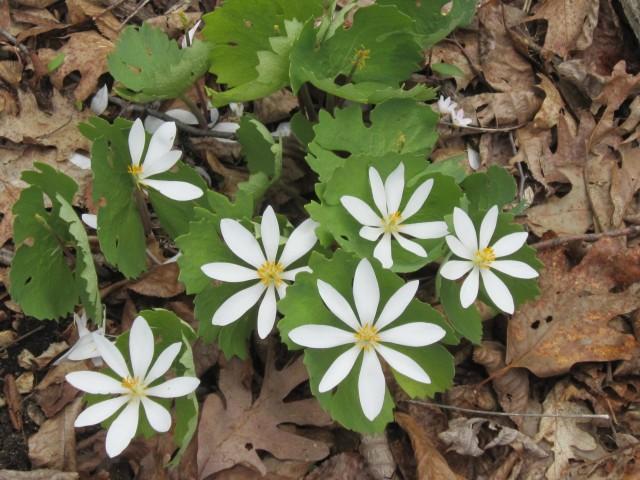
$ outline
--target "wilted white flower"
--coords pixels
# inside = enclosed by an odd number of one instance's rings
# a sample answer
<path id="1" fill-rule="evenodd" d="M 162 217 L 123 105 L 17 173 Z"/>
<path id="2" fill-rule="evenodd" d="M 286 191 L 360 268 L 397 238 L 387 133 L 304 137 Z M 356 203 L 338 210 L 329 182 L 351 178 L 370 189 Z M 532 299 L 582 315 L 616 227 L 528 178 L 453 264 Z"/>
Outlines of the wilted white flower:
<path id="1" fill-rule="evenodd" d="M 278 138 L 288 137 L 291 136 L 292 132 L 290 122 L 283 122 L 279 123 L 276 129 L 272 134 L 273 137 Z"/>
<path id="2" fill-rule="evenodd" d="M 201 23 L 201 20 L 198 20 L 191 29 L 190 28 L 182 38 L 181 43 L 181 48 L 186 48 L 192 45 L 198 28 Z"/>
<path id="3" fill-rule="evenodd" d="M 94 394 L 114 394 L 119 396 L 92 405 L 83 411 L 75 420 L 74 427 L 83 427 L 100 423 L 113 415 L 124 406 L 109 428 L 106 437 L 106 451 L 111 458 L 118 455 L 129 445 L 138 428 L 140 403 L 143 407 L 149 424 L 156 432 L 165 432 L 170 429 L 172 421 L 169 411 L 165 407 L 148 397 L 174 398 L 191 394 L 197 387 L 200 381 L 194 377 L 176 377 L 159 384 L 152 385 L 168 371 L 182 348 L 181 342 L 174 343 L 161 352 L 151 367 L 154 354 L 154 339 L 152 331 L 144 318 L 140 316 L 135 319 L 130 331 L 129 346 L 131 369 L 116 346 L 100 335 L 94 337 L 95 344 L 103 360 L 118 378 L 92 371 L 82 371 L 72 372 L 66 375 L 66 380 L 77 389 Z"/>
<path id="4" fill-rule="evenodd" d="M 171 109 L 165 112 L 165 114 L 176 120 L 188 125 L 198 125 L 198 120 L 194 114 L 187 110 L 179 108 Z M 152 115 L 148 115 L 144 121 L 145 130 L 151 134 L 155 133 L 159 127 L 163 125 L 165 121 Z"/>
<path id="5" fill-rule="evenodd" d="M 437 103 L 437 108 L 440 114 L 445 115 L 452 115 L 457 107 L 457 103 L 455 102 L 449 97 L 440 96 Z"/>
<path id="6" fill-rule="evenodd" d="M 91 101 L 90 106 L 91 110 L 97 115 L 101 115 L 106 109 L 108 105 L 108 88 L 106 84 L 98 90 L 98 91 L 94 96 Z"/>
<path id="7" fill-rule="evenodd" d="M 469 165 L 473 170 L 477 170 L 480 166 L 480 160 L 479 153 L 469 146 L 467 146 L 467 157 Z"/>
<path id="8" fill-rule="evenodd" d="M 359 235 L 366 240 L 375 241 L 382 236 L 374 250 L 373 256 L 380 261 L 384 268 L 390 268 L 393 264 L 391 245 L 391 239 L 394 238 L 402 248 L 420 257 L 428 257 L 427 253 L 421 245 L 405 237 L 406 235 L 421 239 L 431 239 L 443 237 L 447 234 L 447 227 L 445 222 L 441 221 L 423 222 L 407 224 L 405 222 L 422 208 L 430 193 L 434 183 L 433 179 L 426 180 L 415 190 L 401 212 L 400 207 L 404 192 L 404 164 L 400 163 L 396 169 L 391 172 L 384 184 L 378 171 L 373 167 L 369 167 L 369 179 L 373 200 L 379 213 L 376 213 L 365 201 L 353 196 L 342 196 L 340 202 L 352 217 L 363 226 L 359 231 Z"/>
<path id="9" fill-rule="evenodd" d="M 220 122 L 210 129 L 214 132 L 227 133 L 231 133 L 235 134 L 240 127 L 239 123 L 231 122 Z M 227 143 L 232 144 L 237 143 L 237 141 L 231 139 L 223 138 L 216 138 L 216 140 L 223 143 Z"/>
<path id="10" fill-rule="evenodd" d="M 78 153 L 74 153 L 70 156 L 69 160 L 72 164 L 83 170 L 87 170 L 91 169 L 91 159 L 83 154 Z"/>
<path id="11" fill-rule="evenodd" d="M 93 214 L 82 214 L 81 216 L 81 220 L 88 226 L 93 229 L 97 230 L 98 226 L 97 219 L 97 215 Z"/>
<path id="12" fill-rule="evenodd" d="M 293 281 L 298 273 L 311 270 L 306 266 L 287 270 L 288 267 L 311 250 L 317 241 L 315 230 L 318 224 L 310 219 L 305 220 L 292 232 L 279 257 L 278 253 L 280 238 L 280 230 L 273 207 L 268 206 L 263 213 L 260 230 L 264 253 L 254 235 L 237 221 L 227 218 L 221 220 L 220 228 L 224 242 L 235 255 L 252 267 L 225 262 L 214 262 L 203 265 L 201 269 L 208 277 L 225 282 L 256 282 L 251 286 L 240 291 L 228 298 L 215 312 L 212 319 L 213 325 L 224 326 L 235 322 L 262 298 L 258 312 L 257 329 L 260 338 L 266 338 L 273 328 L 276 317 L 276 292 L 281 299 L 285 296 L 287 282 Z"/>
<path id="13" fill-rule="evenodd" d="M 353 296 L 357 313 L 353 312 L 349 302 L 331 285 L 321 280 L 317 281 L 318 291 L 325 305 L 348 329 L 337 328 L 332 326 L 311 324 L 298 327 L 289 332 L 289 338 L 297 344 L 309 348 L 323 349 L 352 344 L 350 348 L 336 358 L 323 376 L 318 387 L 320 393 L 329 391 L 341 383 L 350 373 L 362 353 L 363 358 L 358 377 L 358 389 L 361 408 L 365 416 L 370 420 L 375 419 L 383 408 L 386 384 L 379 356 L 395 371 L 418 382 L 427 384 L 431 383 L 430 377 L 418 363 L 407 355 L 395 349 L 393 345 L 413 347 L 422 347 L 433 344 L 442 339 L 446 333 L 440 326 L 426 322 L 413 322 L 389 328 L 405 311 L 414 297 L 419 283 L 416 279 L 404 285 L 393 294 L 378 314 L 380 291 L 374 270 L 367 259 L 362 259 L 356 269 L 353 282 Z"/>
<path id="14" fill-rule="evenodd" d="M 144 188 L 152 188 L 171 199 L 179 201 L 193 200 L 202 196 L 204 192 L 198 187 L 187 182 L 179 181 L 154 179 L 150 177 L 169 171 L 181 157 L 182 152 L 178 150 L 172 150 L 176 134 L 176 126 L 174 122 L 165 122 L 154 133 L 149 144 L 144 161 L 142 161 L 142 156 L 146 143 L 146 136 L 142 121 L 138 118 L 134 123 L 129 134 L 128 140 L 131 157 L 131 164 L 127 170 L 133 175 L 138 185 Z"/>
<path id="15" fill-rule="evenodd" d="M 459 127 L 466 127 L 472 123 L 472 119 L 465 117 L 465 113 L 463 109 L 458 109 L 460 110 L 453 111 L 451 117 L 453 124 Z"/>
<path id="16" fill-rule="evenodd" d="M 100 354 L 94 341 L 94 336 L 99 336 L 104 337 L 105 333 L 105 323 L 95 331 L 90 331 L 87 327 L 87 319 L 86 312 L 83 311 L 82 315 L 73 314 L 78 334 L 78 340 L 67 352 L 54 362 L 54 366 L 67 359 L 74 361 L 78 361 L 87 359 L 91 359 L 95 366 L 102 366 L 102 362 Z"/>
<path id="17" fill-rule="evenodd" d="M 228 106 L 233 115 L 237 118 L 239 118 L 243 115 L 244 111 L 244 104 L 239 102 L 230 102 Z"/>
<path id="18" fill-rule="evenodd" d="M 466 308 L 476 300 L 479 288 L 480 277 L 488 295 L 495 305 L 506 313 L 514 313 L 514 301 L 509 289 L 501 279 L 493 273 L 492 269 L 513 277 L 525 279 L 531 279 L 538 276 L 537 271 L 524 262 L 513 260 L 496 260 L 498 258 L 510 255 L 519 250 L 525 243 L 528 235 L 526 231 L 507 234 L 489 246 L 497 224 L 499 210 L 497 206 L 493 206 L 485 215 L 482 221 L 478 235 L 472 221 L 466 212 L 459 208 L 454 209 L 453 220 L 455 235 L 448 235 L 445 240 L 452 252 L 464 260 L 449 260 L 442 267 L 440 272 L 443 277 L 450 280 L 456 280 L 469 273 L 462 285 L 460 292 L 461 305 Z"/>

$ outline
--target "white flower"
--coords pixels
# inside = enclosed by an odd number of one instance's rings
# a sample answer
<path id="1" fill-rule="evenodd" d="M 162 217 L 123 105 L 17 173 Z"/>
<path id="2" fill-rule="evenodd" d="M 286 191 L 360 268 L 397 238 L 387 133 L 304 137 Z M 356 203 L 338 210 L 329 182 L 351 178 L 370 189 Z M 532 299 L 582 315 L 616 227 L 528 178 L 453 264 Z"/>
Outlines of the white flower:
<path id="1" fill-rule="evenodd" d="M 321 280 L 317 281 L 318 291 L 327 308 L 348 327 L 349 331 L 331 326 L 310 324 L 297 327 L 289 332 L 290 339 L 303 347 L 323 349 L 352 344 L 353 346 L 337 357 L 329 367 L 318 385 L 321 393 L 332 390 L 348 376 L 361 353 L 363 358 L 358 380 L 358 388 L 361 407 L 366 417 L 371 421 L 378 416 L 383 406 L 385 394 L 385 379 L 378 354 L 395 371 L 416 381 L 427 384 L 431 383 L 430 377 L 418 363 L 405 354 L 393 349 L 392 344 L 413 347 L 422 347 L 433 344 L 443 338 L 446 332 L 440 326 L 425 322 L 413 322 L 389 328 L 392 323 L 402 315 L 415 295 L 419 282 L 414 280 L 399 288 L 389 299 L 377 316 L 380 297 L 379 285 L 372 267 L 368 260 L 362 259 L 356 268 L 353 284 L 353 294 L 357 315 L 348 302 L 334 287 Z"/>
<path id="2" fill-rule="evenodd" d="M 471 169 L 476 170 L 480 167 L 480 162 L 479 153 L 469 146 L 467 146 L 467 157 L 469 165 Z"/>
<path id="3" fill-rule="evenodd" d="M 275 138 L 280 138 L 287 137 L 291 136 L 292 132 L 290 122 L 283 122 L 279 123 L 276 129 L 271 135 Z"/>
<path id="4" fill-rule="evenodd" d="M 198 28 L 201 23 L 201 20 L 198 20 L 191 29 L 189 29 L 183 37 L 181 41 L 181 48 L 186 48 L 192 45 L 194 40 L 195 34 Z"/>
<path id="5" fill-rule="evenodd" d="M 165 114 L 176 120 L 188 125 L 198 125 L 198 120 L 194 114 L 187 110 L 179 108 L 166 110 Z M 148 115 L 144 121 L 145 130 L 151 134 L 155 133 L 165 122 L 161 119 L 152 115 Z"/>
<path id="6" fill-rule="evenodd" d="M 374 257 L 379 260 L 384 268 L 390 268 L 393 264 L 391 248 L 391 237 L 395 239 L 402 248 L 420 257 L 427 257 L 427 253 L 423 247 L 414 241 L 408 239 L 403 235 L 407 235 L 420 239 L 433 239 L 443 237 L 448 233 L 446 223 L 442 221 L 423 222 L 408 224 L 403 223 L 420 210 L 429 196 L 434 183 L 434 179 L 429 179 L 424 182 L 415 190 L 402 211 L 400 207 L 404 191 L 404 164 L 400 163 L 396 169 L 388 176 L 384 184 L 378 171 L 373 167 L 369 167 L 369 180 L 373 198 L 379 214 L 375 213 L 373 209 L 361 199 L 351 196 L 344 196 L 339 200 L 346 210 L 363 226 L 359 231 L 359 235 L 366 240 L 375 241 L 382 236 L 373 253 Z"/>
<path id="7" fill-rule="evenodd" d="M 53 363 L 56 365 L 67 359 L 74 361 L 78 361 L 88 359 L 92 359 L 93 364 L 97 366 L 103 365 L 94 340 L 94 336 L 99 336 L 104 337 L 105 333 L 105 323 L 95 331 L 90 331 L 87 327 L 87 319 L 86 312 L 83 311 L 82 315 L 78 315 L 74 312 L 74 319 L 79 337 L 77 342 L 62 356 Z"/>
<path id="8" fill-rule="evenodd" d="M 149 425 L 157 432 L 167 432 L 171 426 L 172 419 L 168 409 L 148 397 L 173 398 L 191 394 L 197 387 L 200 381 L 194 377 L 181 377 L 173 378 L 157 385 L 150 386 L 168 371 L 181 349 L 181 342 L 174 343 L 161 352 L 152 367 L 154 352 L 154 339 L 152 331 L 144 318 L 140 316 L 135 319 L 130 331 L 129 344 L 131 370 L 117 347 L 102 336 L 95 336 L 94 341 L 103 360 L 119 379 L 101 373 L 90 371 L 73 372 L 66 375 L 66 380 L 77 389 L 94 394 L 116 394 L 120 396 L 94 404 L 83 411 L 75 420 L 75 428 L 98 424 L 115 414 L 120 408 L 125 406 L 108 429 L 106 440 L 106 450 L 110 458 L 120 454 L 129 444 L 135 435 L 138 425 L 140 403 L 144 408 Z"/>
<path id="9" fill-rule="evenodd" d="M 91 169 L 91 159 L 83 154 L 78 153 L 74 153 L 70 156 L 69 161 L 80 169 L 87 170 Z"/>
<path id="10" fill-rule="evenodd" d="M 446 241 L 453 254 L 465 260 L 450 260 L 443 265 L 440 272 L 443 277 L 450 280 L 456 280 L 470 272 L 462 285 L 460 293 L 460 302 L 465 309 L 476 300 L 479 288 L 480 277 L 488 295 L 495 305 L 505 312 L 510 314 L 514 312 L 514 302 L 511 294 L 504 282 L 490 270 L 494 269 L 509 276 L 525 279 L 537 278 L 538 274 L 531 266 L 523 262 L 514 260 L 497 260 L 495 259 L 513 254 L 525 244 L 528 232 L 518 232 L 509 234 L 499 239 L 489 246 L 496 227 L 499 212 L 497 206 L 493 206 L 486 214 L 481 223 L 479 237 L 472 221 L 466 212 L 456 207 L 453 214 L 453 220 L 455 235 L 447 235 Z"/>
<path id="11" fill-rule="evenodd" d="M 97 92 L 92 99 L 90 105 L 91 110 L 98 116 L 102 114 L 106 109 L 108 105 L 108 88 L 106 84 L 97 91 Z"/>
<path id="12" fill-rule="evenodd" d="M 235 134 L 240 127 L 239 123 L 231 122 L 220 122 L 211 128 L 211 131 L 215 132 L 226 133 L 231 133 Z M 216 138 L 217 141 L 223 143 L 235 144 L 239 142 L 234 140 L 225 138 Z"/>
<path id="13" fill-rule="evenodd" d="M 452 112 L 451 116 L 453 124 L 459 127 L 466 127 L 472 123 L 472 119 L 465 117 L 465 113 L 463 109 L 459 109 Z"/>
<path id="14" fill-rule="evenodd" d="M 290 265 L 310 251 L 317 241 L 315 230 L 318 224 L 310 219 L 305 220 L 292 232 L 279 257 L 277 256 L 280 239 L 279 225 L 273 208 L 269 205 L 263 214 L 261 224 L 261 238 L 264 249 L 264 253 L 255 237 L 243 226 L 238 221 L 227 218 L 221 220 L 220 229 L 225 243 L 235 255 L 251 266 L 251 268 L 226 262 L 216 262 L 203 265 L 201 269 L 208 277 L 225 282 L 236 282 L 257 281 L 255 284 L 234 294 L 223 303 L 214 314 L 212 320 L 213 325 L 224 326 L 235 322 L 259 301 L 263 296 L 258 312 L 257 327 L 259 338 L 266 338 L 273 328 L 276 317 L 276 292 L 281 299 L 285 296 L 287 281 L 292 282 L 298 273 L 311 271 L 308 266 L 286 270 Z"/>
<path id="15" fill-rule="evenodd" d="M 437 110 L 443 115 L 453 115 L 454 111 L 457 107 L 457 103 L 455 102 L 449 97 L 440 96 L 437 105 Z"/>
<path id="16" fill-rule="evenodd" d="M 187 182 L 181 181 L 160 180 L 149 178 L 171 169 L 181 157 L 182 151 L 172 149 L 176 134 L 176 126 L 174 122 L 165 122 L 154 133 L 149 144 L 144 161 L 142 161 L 142 155 L 145 148 L 146 138 L 143 122 L 138 118 L 134 123 L 129 134 L 128 140 L 131 157 L 131 164 L 127 170 L 133 175 L 137 184 L 143 187 L 154 189 L 171 199 L 179 201 L 193 200 L 202 196 L 204 192 L 198 187 Z"/>
<path id="17" fill-rule="evenodd" d="M 228 106 L 231 112 L 236 118 L 240 118 L 243 114 L 244 110 L 244 104 L 240 102 L 230 102 Z"/>
<path id="18" fill-rule="evenodd" d="M 89 227 L 95 230 L 97 230 L 98 226 L 97 219 L 97 215 L 95 214 L 82 214 L 81 216 L 81 220 Z"/>

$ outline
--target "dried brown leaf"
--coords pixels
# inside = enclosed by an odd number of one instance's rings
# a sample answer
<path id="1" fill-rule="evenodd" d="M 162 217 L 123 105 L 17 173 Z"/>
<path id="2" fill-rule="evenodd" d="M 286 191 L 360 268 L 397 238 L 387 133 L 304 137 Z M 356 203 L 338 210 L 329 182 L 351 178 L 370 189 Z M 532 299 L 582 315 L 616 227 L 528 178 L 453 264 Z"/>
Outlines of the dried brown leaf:
<path id="1" fill-rule="evenodd" d="M 507 343 L 507 364 L 513 367 L 525 367 L 541 378 L 565 373 L 577 362 L 629 359 L 637 351 L 638 343 L 633 336 L 612 328 L 609 323 L 615 316 L 628 313 L 640 307 L 640 283 L 633 283 L 628 289 L 612 293 L 612 289 L 620 284 L 616 267 L 610 260 L 615 257 L 622 261 L 629 262 L 638 257 L 638 248 L 626 249 L 619 239 L 605 238 L 596 242 L 578 265 L 571 268 L 562 248 L 551 249 L 538 255 L 545 265 L 540 276 L 541 295 L 537 301 L 528 303 L 522 306 L 508 324 Z M 638 276 L 629 280 L 640 281 L 640 271 Z"/>
<path id="2" fill-rule="evenodd" d="M 282 424 L 325 426 L 331 424 L 331 420 L 314 398 L 286 402 L 282 401 L 293 389 L 307 379 L 307 374 L 301 358 L 281 370 L 276 370 L 273 349 L 268 354 L 260 396 L 253 402 L 250 388 L 245 384 L 247 365 L 236 358 L 228 362 L 220 373 L 219 385 L 224 398 L 216 394 L 210 395 L 205 399 L 198 429 L 198 472 L 201 479 L 239 464 L 252 467 L 263 475 L 268 471 L 257 453 L 258 450 L 268 451 L 277 458 L 310 461 L 317 461 L 327 456 L 329 452 L 328 446 L 322 442 L 309 439 L 280 428 Z"/>
<path id="3" fill-rule="evenodd" d="M 564 102 L 559 92 L 553 83 L 549 78 L 539 73 L 541 83 L 535 86 L 545 92 L 545 98 L 539 110 L 535 116 L 533 122 L 533 126 L 538 129 L 550 129 L 558 123 L 562 109 L 564 108 Z"/>
<path id="4" fill-rule="evenodd" d="M 14 376 L 10 374 L 4 375 L 4 381 L 3 392 L 5 400 L 7 404 L 9 418 L 14 429 L 21 432 L 23 426 L 22 417 L 22 399 L 19 393 Z"/>
<path id="5" fill-rule="evenodd" d="M 0 480 L 79 480 L 79 474 L 75 472 L 62 472 L 57 470 L 47 469 L 36 469 L 38 470 L 24 471 L 0 470 Z"/>
<path id="6" fill-rule="evenodd" d="M 613 176 L 613 172 L 617 169 L 617 160 L 613 152 L 607 151 L 603 155 L 593 154 L 589 155 L 584 170 L 584 176 L 588 197 L 597 231 L 606 231 L 621 226 L 619 225 L 614 226 L 612 222 L 613 219 L 614 207 L 611 196 L 611 188 Z"/>
<path id="7" fill-rule="evenodd" d="M 458 30 L 454 39 L 458 42 L 454 43 L 448 40 L 440 42 L 433 47 L 429 53 L 430 64 L 445 63 L 453 65 L 457 67 L 463 72 L 463 76 L 458 76 L 452 77 L 456 84 L 456 91 L 465 90 L 475 78 L 480 68 L 479 58 L 478 35 L 472 32 L 466 32 Z"/>
<path id="8" fill-rule="evenodd" d="M 360 455 L 350 452 L 340 453 L 331 457 L 323 462 L 305 477 L 305 480 L 374 480 L 367 468 L 366 462 Z"/>
<path id="9" fill-rule="evenodd" d="M 65 381 L 65 375 L 73 371 L 86 370 L 88 366 L 83 362 L 63 362 L 49 370 L 43 380 L 36 386 L 34 394 L 36 401 L 47 417 L 53 417 L 71 402 L 78 395 L 78 391 Z"/>
<path id="10" fill-rule="evenodd" d="M 496 93 L 484 93 L 467 97 L 460 101 L 460 105 L 464 110 L 467 116 L 476 117 L 479 125 L 484 127 L 495 126 L 499 127 L 503 126 L 524 124 L 532 120 L 542 103 L 542 101 L 533 90 L 520 90 L 515 91 Z"/>
<path id="11" fill-rule="evenodd" d="M 101 34 L 113 41 L 117 40 L 121 29 L 121 24 L 111 11 L 109 11 L 111 7 L 106 7 L 97 0 L 66 0 L 66 4 L 68 9 L 68 19 L 71 24 L 78 24 L 90 20 L 94 21 Z"/>
<path id="12" fill-rule="evenodd" d="M 162 298 L 171 298 L 184 292 L 185 288 L 183 284 L 178 280 L 179 270 L 177 263 L 173 262 L 171 263 L 156 265 L 148 272 L 137 281 L 128 285 L 127 288 L 139 294 L 147 296 Z"/>
<path id="13" fill-rule="evenodd" d="M 254 102 L 254 113 L 261 122 L 265 124 L 280 122 L 291 117 L 291 111 L 298 107 L 298 101 L 296 96 L 286 89 L 281 90 Z"/>

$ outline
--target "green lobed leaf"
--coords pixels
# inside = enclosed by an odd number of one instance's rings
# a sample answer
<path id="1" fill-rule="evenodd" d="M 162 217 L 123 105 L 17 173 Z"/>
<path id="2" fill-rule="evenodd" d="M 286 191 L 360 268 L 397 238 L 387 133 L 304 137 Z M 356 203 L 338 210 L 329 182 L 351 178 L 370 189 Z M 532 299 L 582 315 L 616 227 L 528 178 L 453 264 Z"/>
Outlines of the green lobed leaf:
<path id="1" fill-rule="evenodd" d="M 430 65 L 432 71 L 444 77 L 464 77 L 464 72 L 460 68 L 454 65 L 446 63 L 436 63 Z"/>
<path id="2" fill-rule="evenodd" d="M 352 291 L 352 279 L 359 259 L 342 250 L 337 250 L 333 258 L 328 259 L 315 252 L 310 257 L 309 265 L 314 273 L 300 273 L 294 285 L 288 288 L 286 297 L 279 302 L 278 307 L 284 318 L 277 324 L 283 341 L 291 350 L 301 348 L 289 339 L 289 332 L 300 325 L 319 324 L 345 329 L 345 325 L 332 314 L 323 303 L 318 293 L 316 284 L 318 279 L 328 282 L 348 300 L 355 312 Z M 342 346 L 328 349 L 304 349 L 305 363 L 309 372 L 311 389 L 323 408 L 336 420 L 347 428 L 361 432 L 369 433 L 382 431 L 387 423 L 393 421 L 393 401 L 387 389 L 385 399 L 381 414 L 372 422 L 363 415 L 359 401 L 357 381 L 361 360 L 360 358 L 347 377 L 331 392 L 319 393 L 318 386 L 322 377 L 334 359 L 350 346 Z M 396 347 L 415 360 L 431 377 L 432 383 L 428 385 L 413 381 L 390 369 L 399 384 L 411 397 L 433 395 L 437 392 L 445 390 L 452 382 L 454 372 L 453 357 L 440 344 L 424 347 Z M 440 314 L 430 306 L 414 299 L 401 317 L 392 324 L 396 326 L 417 321 L 435 323 L 447 331 L 443 343 L 457 343 L 457 338 L 451 328 Z M 380 289 L 379 313 L 393 293 L 404 284 L 403 280 L 393 273 L 373 265 Z"/>
<path id="3" fill-rule="evenodd" d="M 497 166 L 492 166 L 485 172 L 480 172 L 469 175 L 461 184 L 466 196 L 469 201 L 470 209 L 473 211 L 487 210 L 494 205 L 501 207 L 513 201 L 516 193 L 516 184 L 514 179 L 504 168 Z"/>
<path id="4" fill-rule="evenodd" d="M 407 223 L 415 223 L 429 221 L 442 221 L 444 216 L 450 213 L 459 202 L 461 193 L 453 178 L 436 173 L 423 174 L 430 166 L 421 156 L 389 154 L 383 157 L 353 156 L 341 167 L 337 169 L 329 181 L 325 185 L 321 204 L 313 202 L 306 207 L 312 218 L 331 233 L 340 246 L 346 250 L 355 253 L 362 258 L 368 258 L 376 265 L 380 263 L 372 257 L 376 243 L 363 238 L 358 234 L 362 225 L 355 220 L 340 203 L 340 198 L 345 195 L 358 197 L 375 209 L 368 176 L 368 170 L 371 165 L 377 169 L 383 180 L 403 161 L 405 168 L 405 186 L 400 211 L 404 208 L 413 192 L 428 178 L 434 178 L 434 186 L 425 204 Z M 394 239 L 392 242 L 393 272 L 407 272 L 414 271 L 442 256 L 444 239 L 421 240 L 411 239 L 422 245 L 428 253 L 427 258 L 420 257 L 400 247 Z M 419 182 L 413 179 L 419 175 Z"/>
<path id="5" fill-rule="evenodd" d="M 122 97 L 136 102 L 145 103 L 157 100 L 177 98 L 187 91 L 198 78 L 202 77 L 209 67 L 209 57 L 210 45 L 196 40 L 191 47 L 181 49 L 176 41 L 171 39 L 161 30 L 144 22 L 140 28 L 128 26 L 121 33 L 115 49 L 108 57 L 109 71 L 116 81 L 115 91 Z"/>
<path id="6" fill-rule="evenodd" d="M 280 176 L 282 168 L 282 148 L 280 144 L 275 142 L 274 138 L 266 127 L 259 121 L 249 115 L 244 115 L 240 121 L 240 127 L 237 132 L 238 140 L 242 146 L 242 150 L 248 165 L 249 170 L 252 174 L 261 173 L 265 174 L 271 183 L 275 182 Z"/>
<path id="7" fill-rule="evenodd" d="M 480 344 L 482 339 L 482 320 L 476 307 L 472 305 L 464 310 L 460 302 L 460 284 L 440 277 L 441 281 L 439 292 L 440 301 L 444 309 L 447 318 L 455 330 L 475 344 Z"/>

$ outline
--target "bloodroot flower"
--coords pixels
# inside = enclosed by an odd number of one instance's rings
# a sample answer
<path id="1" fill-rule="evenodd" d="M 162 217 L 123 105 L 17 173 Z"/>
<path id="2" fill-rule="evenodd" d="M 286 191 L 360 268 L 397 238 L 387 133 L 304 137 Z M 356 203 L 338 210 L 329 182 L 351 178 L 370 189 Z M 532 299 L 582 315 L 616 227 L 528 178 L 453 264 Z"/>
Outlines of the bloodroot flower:
<path id="1" fill-rule="evenodd" d="M 169 171 L 180 159 L 182 152 L 178 150 L 172 150 L 176 134 L 176 126 L 174 122 L 165 122 L 153 133 L 143 162 L 142 157 L 145 148 L 146 140 L 145 130 L 141 119 L 136 119 L 129 133 L 128 141 L 131 158 L 131 164 L 128 168 L 129 173 L 134 177 L 137 185 L 144 189 L 151 188 L 159 192 L 166 197 L 179 201 L 189 201 L 201 197 L 204 193 L 200 188 L 187 182 L 179 181 L 154 179 L 150 177 Z"/>
<path id="2" fill-rule="evenodd" d="M 266 338 L 273 328 L 276 317 L 276 292 L 281 299 L 285 296 L 287 282 L 293 281 L 298 273 L 311 271 L 307 265 L 289 270 L 289 266 L 309 252 L 317 241 L 315 230 L 318 224 L 309 218 L 293 230 L 279 257 L 277 256 L 280 239 L 280 231 L 276 215 L 272 207 L 268 206 L 263 214 L 261 224 L 261 236 L 264 252 L 253 234 L 237 221 L 229 218 L 221 220 L 220 228 L 224 242 L 237 257 L 251 266 L 249 267 L 226 262 L 214 262 L 203 265 L 201 269 L 208 277 L 225 282 L 238 282 L 255 281 L 253 285 L 234 294 L 223 303 L 214 314 L 212 321 L 213 325 L 226 326 L 236 321 L 257 303 L 262 298 L 258 312 L 257 329 L 260 338 Z"/>
<path id="3" fill-rule="evenodd" d="M 466 308 L 476 300 L 479 289 L 479 282 L 481 277 L 486 292 L 495 305 L 503 311 L 510 314 L 514 312 L 514 300 L 508 288 L 502 280 L 491 271 L 493 269 L 512 277 L 526 279 L 532 279 L 538 277 L 538 272 L 526 263 L 514 260 L 496 260 L 499 258 L 513 254 L 525 244 L 528 232 L 518 232 L 509 234 L 489 245 L 496 228 L 499 210 L 497 206 L 493 206 L 486 214 L 481 223 L 479 237 L 472 221 L 465 211 L 459 208 L 454 208 L 453 221 L 455 235 L 446 236 L 446 241 L 453 254 L 464 260 L 449 260 L 442 267 L 440 272 L 443 277 L 450 280 L 456 280 L 469 273 L 462 285 L 460 292 L 461 305 Z"/>
<path id="4" fill-rule="evenodd" d="M 431 378 L 415 360 L 393 348 L 393 344 L 412 347 L 422 347 L 435 343 L 444 337 L 446 332 L 440 326 L 425 322 L 413 322 L 389 328 L 405 311 L 414 297 L 418 287 L 418 280 L 412 281 L 399 288 L 389 299 L 377 317 L 380 295 L 379 285 L 372 267 L 367 259 L 362 259 L 356 268 L 353 285 L 353 293 L 357 314 L 352 309 L 348 301 L 332 286 L 321 280 L 317 281 L 318 292 L 326 306 L 348 329 L 337 328 L 332 326 L 311 324 L 298 327 L 289 332 L 289 339 L 303 347 L 323 349 L 352 344 L 353 346 L 337 357 L 329 367 L 318 385 L 320 393 L 329 391 L 341 383 L 350 373 L 362 353 L 363 358 L 358 380 L 359 399 L 364 415 L 371 421 L 381 413 L 384 401 L 386 384 L 379 356 L 395 371 L 418 382 L 430 384 Z"/>
<path id="5" fill-rule="evenodd" d="M 421 239 L 433 239 L 442 237 L 447 234 L 447 224 L 442 221 L 423 222 L 406 224 L 405 222 L 422 208 L 433 188 L 434 180 L 430 178 L 424 182 L 415 190 L 402 211 L 400 209 L 405 187 L 404 174 L 404 164 L 400 163 L 389 175 L 384 184 L 378 171 L 373 167 L 369 167 L 369 179 L 373 200 L 379 213 L 375 212 L 369 205 L 359 198 L 352 196 L 342 196 L 340 202 L 353 218 L 363 226 L 359 231 L 359 235 L 366 240 L 375 241 L 382 237 L 374 249 L 373 256 L 380 261 L 384 268 L 391 268 L 393 264 L 392 253 L 392 238 L 394 238 L 402 248 L 420 257 L 428 257 L 427 253 L 421 245 L 405 237 L 405 235 Z"/>
<path id="6" fill-rule="evenodd" d="M 148 397 L 171 398 L 184 396 L 194 392 L 200 381 L 194 377 L 176 377 L 159 384 L 152 385 L 168 371 L 181 349 L 181 342 L 174 343 L 161 352 L 152 367 L 151 365 L 154 355 L 154 337 L 148 324 L 143 317 L 137 316 L 130 331 L 129 344 L 131 370 L 116 346 L 102 336 L 94 335 L 93 340 L 104 362 L 119 378 L 92 371 L 82 371 L 72 372 L 66 375 L 66 380 L 77 389 L 93 394 L 115 394 L 119 396 L 92 405 L 83 411 L 74 422 L 75 428 L 98 424 L 113 415 L 124 406 L 109 428 L 106 437 L 106 452 L 111 457 L 119 455 L 129 444 L 135 435 L 138 427 L 140 403 L 142 404 L 149 424 L 156 432 L 165 432 L 170 429 L 172 420 L 169 410 Z"/>

